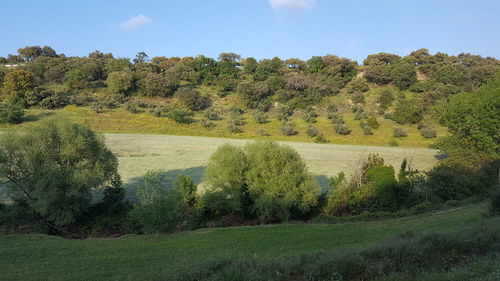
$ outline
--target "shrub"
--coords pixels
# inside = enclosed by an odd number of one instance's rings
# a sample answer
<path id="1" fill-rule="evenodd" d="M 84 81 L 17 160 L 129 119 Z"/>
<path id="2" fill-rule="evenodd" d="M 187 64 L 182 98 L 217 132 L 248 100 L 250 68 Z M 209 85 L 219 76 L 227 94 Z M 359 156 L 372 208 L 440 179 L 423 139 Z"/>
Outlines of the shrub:
<path id="1" fill-rule="evenodd" d="M 276 119 L 283 122 L 289 120 L 293 113 L 293 109 L 285 105 L 279 105 L 276 110 L 275 115 Z"/>
<path id="2" fill-rule="evenodd" d="M 344 89 L 345 89 L 346 93 L 351 94 L 362 92 L 365 92 L 369 90 L 369 85 L 365 78 L 360 77 L 356 77 L 349 82 Z"/>
<path id="3" fill-rule="evenodd" d="M 254 111 L 252 115 L 256 123 L 261 124 L 267 123 L 267 115 L 263 111 L 257 110 L 255 111 Z"/>
<path id="4" fill-rule="evenodd" d="M 43 99 L 40 103 L 41 106 L 46 108 L 49 109 L 56 109 L 64 107 L 69 104 L 69 100 L 65 97 L 59 94 L 53 94 Z"/>
<path id="5" fill-rule="evenodd" d="M 303 115 L 302 117 L 305 122 L 310 123 L 315 123 L 317 115 L 313 107 L 309 106 L 304 110 Z"/>
<path id="6" fill-rule="evenodd" d="M 130 101 L 125 104 L 125 109 L 131 113 L 136 114 L 140 112 L 140 110 L 138 104 L 135 102 Z"/>
<path id="7" fill-rule="evenodd" d="M 362 92 L 358 92 L 351 95 L 351 100 L 352 102 L 357 104 L 359 103 L 363 103 L 365 98 L 363 93 Z"/>
<path id="8" fill-rule="evenodd" d="M 175 189 L 168 189 L 164 183 L 165 181 L 162 171 L 148 171 L 144 177 L 144 182 L 137 190 L 138 203 L 135 204 L 131 212 L 131 216 L 139 223 L 143 231 L 146 233 L 173 232 L 181 222 L 182 218 L 182 211 L 181 194 Z"/>
<path id="9" fill-rule="evenodd" d="M 242 130 L 239 126 L 237 122 L 233 120 L 229 120 L 229 121 L 226 126 L 229 132 L 234 133 L 241 133 L 242 131 Z"/>
<path id="10" fill-rule="evenodd" d="M 395 147 L 399 146 L 399 142 L 398 144 L 397 140 L 393 139 L 391 139 L 388 144 L 389 144 L 389 146 Z"/>
<path id="11" fill-rule="evenodd" d="M 365 113 L 360 111 L 357 111 L 354 116 L 355 121 L 356 120 L 367 119 L 368 117 L 369 116 Z"/>
<path id="12" fill-rule="evenodd" d="M 17 124 L 22 122 L 23 117 L 25 113 L 21 106 L 14 104 L 4 104 L 0 105 L 0 123 L 3 124 Z"/>
<path id="13" fill-rule="evenodd" d="M 329 106 L 328 104 L 327 111 L 327 118 L 329 119 L 333 119 L 336 115 L 337 117 L 337 111 L 338 111 L 336 106 L 331 104 Z"/>
<path id="14" fill-rule="evenodd" d="M 310 125 L 309 125 L 306 130 L 306 134 L 310 137 L 312 138 L 318 136 L 319 132 L 316 128 Z"/>
<path id="15" fill-rule="evenodd" d="M 421 135 L 425 138 L 435 138 L 437 137 L 437 133 L 435 129 L 427 127 L 420 130 Z"/>
<path id="16" fill-rule="evenodd" d="M 406 137 L 407 135 L 406 131 L 404 129 L 397 127 L 398 128 L 394 128 L 393 132 L 393 136 L 398 138 L 402 137 Z"/>
<path id="17" fill-rule="evenodd" d="M 220 120 L 220 118 L 219 114 L 220 114 L 215 108 L 211 107 L 206 110 L 205 111 L 203 115 L 206 119 L 214 121 L 216 120 Z"/>
<path id="18" fill-rule="evenodd" d="M 296 132 L 292 123 L 287 122 L 285 123 L 284 123 L 280 129 L 281 133 L 286 136 L 289 136 L 297 134 L 297 130 Z"/>
<path id="19" fill-rule="evenodd" d="M 364 135 L 373 135 L 373 132 L 371 128 L 369 127 L 364 127 L 363 130 Z"/>
<path id="20" fill-rule="evenodd" d="M 212 122 L 206 119 L 201 119 L 200 122 L 201 126 L 206 129 L 209 129 L 215 126 L 216 125 Z"/>
<path id="21" fill-rule="evenodd" d="M 209 98 L 201 96 L 201 94 L 197 91 L 191 88 L 186 87 L 182 87 L 175 92 L 174 97 L 178 99 L 183 105 L 191 110 L 197 111 L 202 110 L 206 108 L 211 105 L 211 101 Z"/>
<path id="22" fill-rule="evenodd" d="M 347 126 L 345 125 L 341 125 L 339 124 L 334 126 L 334 129 L 337 134 L 343 135 L 347 135 L 351 133 L 351 129 Z"/>
<path id="23" fill-rule="evenodd" d="M 318 134 L 315 138 L 315 143 L 328 143 L 329 141 L 325 138 L 323 134 Z"/>
<path id="24" fill-rule="evenodd" d="M 174 121 L 178 123 L 189 123 L 193 122 L 192 118 L 191 118 L 194 114 L 193 112 L 188 109 L 182 108 L 175 108 L 171 110 L 167 113 L 167 117 Z"/>
<path id="25" fill-rule="evenodd" d="M 336 124 L 340 124 L 341 125 L 345 123 L 345 122 L 342 116 L 338 114 L 333 115 L 335 116 L 331 116 L 331 119 L 332 123 Z"/>
<path id="26" fill-rule="evenodd" d="M 164 110 L 162 107 L 155 107 L 153 108 L 149 111 L 151 115 L 153 115 L 155 117 L 160 117 Z"/>
<path id="27" fill-rule="evenodd" d="M 375 117 L 371 117 L 367 119 L 367 123 L 370 127 L 374 129 L 378 129 L 380 126 L 380 125 Z"/>
<path id="28" fill-rule="evenodd" d="M 387 109 L 390 105 L 391 107 L 393 100 L 394 102 L 394 97 L 392 91 L 388 89 L 385 89 L 381 91 L 377 100 L 377 101 L 380 105 L 381 110 L 382 109 Z"/>
<path id="29" fill-rule="evenodd" d="M 265 129 L 264 128 L 260 128 L 256 131 L 258 135 L 263 136 L 267 136 L 269 135 Z"/>

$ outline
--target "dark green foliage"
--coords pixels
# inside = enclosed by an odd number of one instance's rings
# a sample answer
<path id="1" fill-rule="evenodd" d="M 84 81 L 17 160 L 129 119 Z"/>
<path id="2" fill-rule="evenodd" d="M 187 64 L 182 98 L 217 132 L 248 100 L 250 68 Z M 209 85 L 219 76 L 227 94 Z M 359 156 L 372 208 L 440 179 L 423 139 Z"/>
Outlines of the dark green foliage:
<path id="1" fill-rule="evenodd" d="M 305 122 L 310 123 L 315 123 L 316 121 L 317 114 L 314 108 L 310 106 L 304 109 L 303 115 L 302 117 Z"/>
<path id="2" fill-rule="evenodd" d="M 490 211 L 491 213 L 496 215 L 500 215 L 500 189 L 497 184 L 497 186 L 494 187 L 490 200 Z"/>
<path id="3" fill-rule="evenodd" d="M 355 120 L 367 119 L 368 117 L 368 115 L 362 111 L 356 111 L 354 117 Z"/>
<path id="4" fill-rule="evenodd" d="M 337 115 L 337 111 L 338 111 L 337 107 L 335 105 L 329 104 L 327 107 L 327 118 L 329 119 L 333 119 L 333 117 Z"/>
<path id="5" fill-rule="evenodd" d="M 263 82 L 242 81 L 238 86 L 237 91 L 239 94 L 241 99 L 245 104 L 249 108 L 253 109 L 257 108 L 260 103 L 264 101 L 264 99 L 270 95 L 271 93 L 267 83 Z"/>
<path id="6" fill-rule="evenodd" d="M 138 201 L 134 206 L 131 212 L 131 217 L 138 222 L 142 230 L 146 233 L 173 232 L 181 222 L 182 218 L 182 196 L 177 189 L 168 189 L 165 184 L 165 180 L 162 171 L 149 171 L 144 177 L 144 182 L 137 190 Z"/>
<path id="7" fill-rule="evenodd" d="M 394 101 L 394 97 L 392 91 L 388 89 L 385 89 L 381 91 L 377 100 L 377 101 L 380 105 L 380 108 L 385 109 L 386 109 L 393 104 L 391 103 Z"/>
<path id="8" fill-rule="evenodd" d="M 309 125 L 306 130 L 306 134 L 310 137 L 312 138 L 317 137 L 319 133 L 318 129 L 317 129 L 314 127 L 310 125 Z"/>
<path id="9" fill-rule="evenodd" d="M 181 198 L 181 202 L 184 209 L 188 210 L 194 206 L 196 202 L 197 198 L 197 196 L 196 192 L 197 186 L 193 183 L 192 179 L 188 176 L 181 175 L 177 175 L 175 182 L 174 180 L 174 185 L 175 189 L 179 192 Z"/>
<path id="10" fill-rule="evenodd" d="M 168 118 L 169 118 L 178 123 L 189 123 L 193 122 L 192 118 L 191 118 L 194 114 L 193 112 L 188 109 L 182 108 L 176 108 L 172 109 L 166 114 Z"/>
<path id="11" fill-rule="evenodd" d="M 291 136 L 297 134 L 297 132 L 294 127 L 292 123 L 286 122 L 284 123 L 283 123 L 280 129 L 281 133 L 286 136 Z"/>
<path id="12" fill-rule="evenodd" d="M 398 138 L 402 137 L 406 137 L 407 136 L 407 132 L 403 129 L 398 127 L 396 128 L 394 128 L 393 132 L 393 136 Z"/>
<path id="13" fill-rule="evenodd" d="M 416 66 L 408 63 L 398 63 L 392 68 L 391 72 L 392 80 L 395 86 L 402 90 L 405 90 L 409 88 L 417 82 L 417 77 L 415 67 Z"/>
<path id="14" fill-rule="evenodd" d="M 48 109 L 55 109 L 62 108 L 69 104 L 69 102 L 68 98 L 60 94 L 53 94 L 43 99 L 40 103 L 41 106 Z"/>
<path id="15" fill-rule="evenodd" d="M 178 99 L 183 105 L 191 110 L 197 111 L 202 110 L 206 108 L 211 105 L 211 101 L 209 98 L 201 96 L 201 94 L 197 91 L 191 88 L 186 87 L 182 87 L 175 92 L 174 97 Z"/>
<path id="16" fill-rule="evenodd" d="M 140 91 L 145 95 L 151 97 L 167 97 L 173 95 L 179 86 L 179 79 L 170 73 L 159 73 L 161 74 L 153 73 L 149 73 L 142 79 L 141 79 L 139 83 L 140 87 Z"/>
<path id="17" fill-rule="evenodd" d="M 125 109 L 131 113 L 136 114 L 140 112 L 140 108 L 136 102 L 127 102 L 125 105 Z"/>
<path id="18" fill-rule="evenodd" d="M 329 119 L 331 119 L 332 123 L 337 125 L 341 125 L 345 123 L 345 122 L 342 116 L 338 114 L 331 114 L 333 115 L 329 116 Z"/>
<path id="19" fill-rule="evenodd" d="M 334 129 L 337 134 L 343 135 L 347 135 L 351 133 L 351 129 L 347 126 L 342 124 L 336 124 L 338 125 L 334 125 Z"/>
<path id="20" fill-rule="evenodd" d="M 418 123 L 422 120 L 423 116 L 423 111 L 420 105 L 416 101 L 412 100 L 402 100 L 395 106 L 395 111 L 393 115 L 394 121 L 400 124 L 408 124 L 406 123 L 414 124 Z"/>
<path id="21" fill-rule="evenodd" d="M 0 104 L 0 124 L 17 124 L 22 122 L 25 112 L 22 107 L 16 104 L 8 103 L 10 104 Z"/>
<path id="22" fill-rule="evenodd" d="M 348 94 L 360 93 L 365 92 L 369 90 L 369 85 L 366 80 L 365 78 L 354 78 L 348 83 L 344 89 Z"/>
<path id="23" fill-rule="evenodd" d="M 267 123 L 267 115 L 263 111 L 257 110 L 252 113 L 253 118 L 257 124 L 263 124 Z"/>
<path id="24" fill-rule="evenodd" d="M 103 138 L 97 135 L 85 126 L 59 121 L 52 121 L 43 123 L 22 134 L 6 134 L 1 136 L 0 151 L 0 177 L 8 183 L 7 185 L 15 202 L 26 206 L 43 222 L 60 226 L 75 223 L 88 208 L 90 203 L 92 189 L 102 189 L 119 183 L 119 176 L 117 172 L 118 162 L 115 156 L 105 147 Z"/>

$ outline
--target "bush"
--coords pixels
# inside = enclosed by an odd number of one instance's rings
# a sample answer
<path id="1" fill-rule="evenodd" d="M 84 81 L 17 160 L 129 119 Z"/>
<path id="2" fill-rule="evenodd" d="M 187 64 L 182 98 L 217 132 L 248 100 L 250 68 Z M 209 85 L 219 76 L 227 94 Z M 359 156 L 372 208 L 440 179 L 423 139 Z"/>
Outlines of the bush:
<path id="1" fill-rule="evenodd" d="M 136 114 L 140 112 L 140 110 L 137 102 L 130 101 L 125 104 L 125 109 L 131 113 Z"/>
<path id="2" fill-rule="evenodd" d="M 318 136 L 319 132 L 316 128 L 310 125 L 309 125 L 306 130 L 306 134 L 310 137 L 313 138 L 317 136 Z"/>
<path id="3" fill-rule="evenodd" d="M 201 119 L 200 122 L 201 126 L 206 129 L 209 129 L 215 126 L 216 125 L 212 122 L 206 119 Z"/>
<path id="4" fill-rule="evenodd" d="M 393 136 L 398 138 L 402 137 L 406 137 L 407 135 L 406 131 L 404 129 L 397 127 L 398 128 L 394 128 L 393 132 Z"/>
<path id="5" fill-rule="evenodd" d="M 329 106 L 328 104 L 327 111 L 327 118 L 329 119 L 333 119 L 336 115 L 337 117 L 337 112 L 338 110 L 336 106 L 331 104 Z"/>
<path id="6" fill-rule="evenodd" d="M 368 126 L 369 126 L 374 129 L 378 129 L 380 126 L 380 125 L 375 117 L 371 117 L 367 119 L 367 122 Z"/>
<path id="7" fill-rule="evenodd" d="M 267 115 L 263 111 L 257 110 L 255 111 L 254 111 L 252 115 L 254 119 L 257 124 L 262 124 L 267 123 Z"/>
<path id="8" fill-rule="evenodd" d="M 64 107 L 69 104 L 69 100 L 65 97 L 59 94 L 53 94 L 43 99 L 40 103 L 41 106 L 46 108 L 49 109 L 56 109 Z"/>
<path id="9" fill-rule="evenodd" d="M 263 136 L 269 136 L 269 135 L 265 129 L 264 128 L 260 128 L 256 131 L 258 135 Z"/>
<path id="10" fill-rule="evenodd" d="M 292 123 L 285 122 L 280 129 L 281 133 L 286 136 L 289 136 L 297 134 L 297 130 L 296 132 Z"/>
<path id="11" fill-rule="evenodd" d="M 360 111 L 357 111 L 354 116 L 355 121 L 356 120 L 367 119 L 368 117 L 369 116 L 365 113 Z"/>
<path id="12" fill-rule="evenodd" d="M 163 108 L 159 106 L 160 107 L 155 107 L 149 111 L 151 115 L 153 115 L 155 117 L 161 117 L 162 114 L 164 110 L 164 108 Z"/>
<path id="13" fill-rule="evenodd" d="M 359 103 L 363 103 L 365 98 L 363 93 L 362 92 L 358 92 L 351 95 L 351 100 L 352 102 L 357 104 Z"/>
<path id="14" fill-rule="evenodd" d="M 329 141 L 325 138 L 323 134 L 318 134 L 315 138 L 315 143 L 328 143 Z"/>
<path id="15" fill-rule="evenodd" d="M 391 139 L 388 144 L 389 144 L 389 146 L 395 147 L 399 146 L 399 144 L 395 139 Z"/>
<path id="16" fill-rule="evenodd" d="M 138 222 L 145 233 L 154 233 L 173 232 L 181 222 L 182 218 L 182 213 L 181 194 L 175 189 L 168 189 L 164 183 L 165 180 L 162 171 L 148 171 L 144 178 L 144 182 L 137 190 L 138 203 L 135 204 L 131 212 L 132 218 Z"/>
<path id="17" fill-rule="evenodd" d="M 336 125 L 335 124 L 334 129 L 337 134 L 343 135 L 347 135 L 351 133 L 351 129 L 348 126 L 344 125 Z"/>
<path id="18" fill-rule="evenodd" d="M 279 105 L 276 110 L 275 115 L 276 119 L 280 121 L 284 122 L 289 120 L 293 113 L 293 109 L 285 105 Z"/>
<path id="19" fill-rule="evenodd" d="M 331 119 L 332 123 L 341 125 L 345 123 L 345 122 L 342 116 L 338 114 L 334 114 L 336 115 L 331 116 Z"/>
<path id="20" fill-rule="evenodd" d="M 186 87 L 182 87 L 175 92 L 174 97 L 178 99 L 183 105 L 191 110 L 197 111 L 202 110 L 206 108 L 211 105 L 211 101 L 209 98 L 201 96 L 201 94 L 197 91 L 191 88 Z"/>
<path id="21" fill-rule="evenodd" d="M 363 130 L 364 135 L 373 135 L 373 132 L 371 128 L 369 127 L 364 127 Z"/>
<path id="22" fill-rule="evenodd" d="M 242 131 L 238 124 L 240 124 L 234 120 L 229 120 L 229 121 L 226 126 L 229 132 L 234 133 L 241 133 Z"/>
<path id="23" fill-rule="evenodd" d="M 191 118 L 194 114 L 193 112 L 188 109 L 182 108 L 175 108 L 171 110 L 167 113 L 167 117 L 174 121 L 178 123 L 189 123 L 193 122 L 192 118 Z"/>
<path id="24" fill-rule="evenodd" d="M 394 121 L 400 124 L 408 124 L 406 123 L 414 124 L 418 123 L 422 120 L 423 116 L 423 108 L 419 105 L 417 101 L 411 100 L 407 101 L 403 100 L 396 105 L 395 110 L 393 116 Z"/>
<path id="25" fill-rule="evenodd" d="M 302 117 L 305 122 L 310 123 L 315 123 L 317 115 L 313 107 L 309 106 L 304 110 L 303 115 Z"/>
<path id="26" fill-rule="evenodd" d="M 427 127 L 420 130 L 421 135 L 425 138 L 435 138 L 437 137 L 437 133 L 435 129 Z"/>
<path id="27" fill-rule="evenodd" d="M 14 104 L 3 104 L 1 105 L 0 106 L 0 124 L 17 124 L 22 122 L 25 112 L 22 108 L 21 106 Z"/>
<path id="28" fill-rule="evenodd" d="M 214 121 L 216 120 L 220 120 L 220 118 L 219 114 L 220 114 L 215 108 L 211 107 L 206 110 L 205 111 L 203 115 L 206 119 Z"/>

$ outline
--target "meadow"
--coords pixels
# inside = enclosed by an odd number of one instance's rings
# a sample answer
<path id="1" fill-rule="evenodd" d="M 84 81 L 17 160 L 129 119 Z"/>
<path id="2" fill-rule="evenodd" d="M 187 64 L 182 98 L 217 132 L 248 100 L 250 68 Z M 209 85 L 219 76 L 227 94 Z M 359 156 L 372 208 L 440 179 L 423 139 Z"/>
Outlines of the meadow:
<path id="1" fill-rule="evenodd" d="M 203 229 L 168 235 L 128 235 L 117 238 L 106 238 L 75 240 L 43 235 L 0 235 L 0 280 L 150 280 L 159 275 L 173 273 L 179 270 L 187 270 L 209 260 L 223 257 L 230 259 L 250 257 L 261 259 L 293 257 L 297 255 L 329 250 L 341 251 L 350 248 L 362 248 L 398 235 L 438 231 L 457 230 L 484 220 L 484 205 L 473 205 L 467 207 L 390 220 L 340 224 L 286 224 L 262 226 Z"/>
<path id="2" fill-rule="evenodd" d="M 119 161 L 119 171 L 122 177 L 129 198 L 133 198 L 136 186 L 140 183 L 143 175 L 149 170 L 165 170 L 167 179 L 172 180 L 179 174 L 190 176 L 196 184 L 202 183 L 204 168 L 208 161 L 210 156 L 219 146 L 227 143 L 242 146 L 251 140 L 164 135 L 116 134 L 104 134 L 107 145 L 117 157 Z M 360 157 L 366 156 L 370 153 L 377 153 L 397 169 L 405 157 L 413 160 L 416 169 L 426 170 L 432 167 L 436 162 L 437 150 L 420 148 L 387 147 L 323 144 L 292 142 L 281 142 L 294 148 L 303 158 L 323 189 L 328 188 L 328 179 L 342 171 L 349 174 Z"/>

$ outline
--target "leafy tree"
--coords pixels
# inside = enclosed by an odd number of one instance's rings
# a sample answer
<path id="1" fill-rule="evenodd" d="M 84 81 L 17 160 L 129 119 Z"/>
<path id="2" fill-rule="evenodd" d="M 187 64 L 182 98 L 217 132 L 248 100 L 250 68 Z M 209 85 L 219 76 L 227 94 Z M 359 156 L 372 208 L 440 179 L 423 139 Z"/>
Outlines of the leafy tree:
<path id="1" fill-rule="evenodd" d="M 124 58 L 116 59 L 111 58 L 106 60 L 105 69 L 107 73 L 110 73 L 116 71 L 122 71 L 131 70 L 131 64 L 129 60 Z"/>
<path id="2" fill-rule="evenodd" d="M 167 113 L 167 117 L 178 123 L 190 123 L 193 121 L 191 117 L 195 114 L 194 113 L 188 109 L 184 108 L 175 108 L 171 110 Z"/>
<path id="3" fill-rule="evenodd" d="M 60 226 L 75 223 L 88 208 L 91 198 L 91 189 L 103 189 L 109 186 L 120 186 L 120 178 L 117 171 L 118 163 L 117 159 L 105 146 L 103 138 L 84 126 L 60 121 L 49 121 L 29 129 L 24 133 L 8 133 L 1 136 L 0 141 L 0 178 L 5 181 L 12 199 L 17 203 L 26 206 L 34 213 L 35 217 L 51 225 Z"/>
<path id="4" fill-rule="evenodd" d="M 261 124 L 267 123 L 267 116 L 265 112 L 259 110 L 255 110 L 252 115 L 256 123 Z"/>
<path id="5" fill-rule="evenodd" d="M 233 214 L 244 214 L 249 211 L 247 186 L 245 180 L 245 174 L 249 168 L 248 159 L 241 148 L 227 144 L 219 147 L 215 153 L 211 156 L 205 172 L 205 181 L 208 185 L 208 189 L 205 192 L 202 197 L 203 206 L 216 216 L 220 216 Z"/>
<path id="6" fill-rule="evenodd" d="M 250 57 L 251 58 L 246 58 L 243 62 L 243 69 L 245 73 L 252 74 L 255 72 L 258 66 L 258 63 L 254 58 Z"/>
<path id="7" fill-rule="evenodd" d="M 182 204 L 186 210 L 187 209 L 192 208 L 196 202 L 197 196 L 196 192 L 197 188 L 196 184 L 193 183 L 192 179 L 188 176 L 181 175 L 177 175 L 177 177 L 174 183 L 174 186 L 176 190 L 180 193 Z"/>
<path id="8" fill-rule="evenodd" d="M 170 74 L 164 74 L 148 73 L 140 82 L 140 88 L 143 94 L 150 97 L 167 97 L 173 95 L 179 86 L 179 82 L 178 78 Z"/>
<path id="9" fill-rule="evenodd" d="M 89 84 L 90 80 L 89 74 L 80 69 L 72 69 L 65 74 L 65 79 L 66 83 L 70 88 L 78 91 L 79 90 L 87 87 L 90 83 Z"/>
<path id="10" fill-rule="evenodd" d="M 37 84 L 36 82 L 36 78 L 33 72 L 26 70 L 20 69 L 16 69 L 9 72 L 5 75 L 2 89 L 3 94 L 5 94 L 9 100 L 15 102 L 19 102 L 23 104 L 27 104 L 27 99 L 29 95 L 33 95 L 36 91 Z"/>
<path id="11" fill-rule="evenodd" d="M 148 60 L 149 56 L 144 52 L 143 53 L 142 51 L 137 53 L 135 58 L 133 60 L 134 64 L 144 63 L 148 62 Z"/>
<path id="12" fill-rule="evenodd" d="M 108 88 L 112 93 L 124 95 L 130 91 L 133 87 L 134 78 L 133 77 L 133 73 L 129 71 L 114 71 L 109 74 L 106 81 Z"/>
<path id="13" fill-rule="evenodd" d="M 260 103 L 268 96 L 270 95 L 270 91 L 268 86 L 265 82 L 261 82 L 243 81 L 238 86 L 237 91 L 239 94 L 241 99 L 245 104 L 249 108 L 253 109 L 257 108 Z"/>
<path id="14" fill-rule="evenodd" d="M 290 219 L 292 215 L 302 215 L 308 212 L 317 202 L 320 190 L 313 176 L 309 173 L 305 164 L 298 153 L 290 147 L 270 141 L 256 141 L 245 146 L 245 153 L 247 156 L 249 168 L 245 175 L 249 193 L 254 202 L 254 209 L 258 217 L 263 221 L 277 221 Z"/>
<path id="15" fill-rule="evenodd" d="M 345 90 L 348 94 L 352 94 L 362 92 L 360 93 L 365 92 L 369 90 L 369 85 L 365 78 L 361 78 L 355 78 L 348 83 L 345 88 Z"/>
<path id="16" fill-rule="evenodd" d="M 417 82 L 416 70 L 414 65 L 407 63 L 398 63 L 392 68 L 391 73 L 392 80 L 396 86 L 397 87 L 402 90 L 405 90 L 409 88 L 414 84 Z"/>
<path id="17" fill-rule="evenodd" d="M 415 124 L 421 121 L 423 117 L 423 111 L 420 105 L 414 100 L 402 100 L 396 105 L 394 114 L 393 115 L 394 121 L 400 124 L 405 124 L 409 123 L 411 124 Z"/>
<path id="18" fill-rule="evenodd" d="M 141 225 L 143 231 L 147 233 L 169 232 L 173 232 L 180 223 L 182 219 L 182 206 L 180 193 L 175 189 L 169 189 L 165 184 L 164 175 L 162 171 L 148 171 L 144 177 L 144 181 L 137 191 L 138 202 L 134 206 L 131 212 L 131 216 Z"/>

